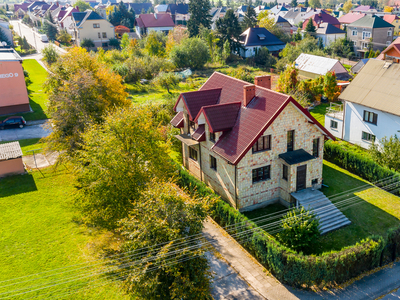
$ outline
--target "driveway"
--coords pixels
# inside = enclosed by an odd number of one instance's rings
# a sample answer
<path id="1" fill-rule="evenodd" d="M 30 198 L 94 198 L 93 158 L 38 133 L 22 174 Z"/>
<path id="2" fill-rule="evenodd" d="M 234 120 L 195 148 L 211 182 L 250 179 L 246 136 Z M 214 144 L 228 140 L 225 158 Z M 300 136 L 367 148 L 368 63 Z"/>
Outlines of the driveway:
<path id="1" fill-rule="evenodd" d="M 41 51 L 50 44 L 48 42 L 44 43 L 41 40 L 38 35 L 34 33 L 32 29 L 21 22 L 17 20 L 10 20 L 10 24 L 14 27 L 14 31 L 20 36 L 23 37 L 25 36 L 29 44 L 33 47 L 39 52 L 43 52 Z M 67 52 L 63 49 L 54 45 L 57 51 L 61 54 L 62 54 Z"/>
<path id="2" fill-rule="evenodd" d="M 28 122 L 28 125 L 21 129 L 21 128 L 0 130 L 0 142 L 7 141 L 13 141 L 25 139 L 38 138 L 47 137 L 52 131 L 49 125 L 47 120 Z"/>

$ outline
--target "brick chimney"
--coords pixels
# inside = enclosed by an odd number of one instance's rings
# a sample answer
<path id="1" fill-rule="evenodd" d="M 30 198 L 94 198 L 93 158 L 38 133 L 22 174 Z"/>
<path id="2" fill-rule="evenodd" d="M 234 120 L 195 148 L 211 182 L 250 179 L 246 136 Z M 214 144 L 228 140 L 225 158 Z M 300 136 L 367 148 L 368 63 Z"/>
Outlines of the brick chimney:
<path id="1" fill-rule="evenodd" d="M 262 76 L 256 76 L 254 81 L 256 86 L 258 86 L 266 88 L 271 89 L 271 75 L 266 75 Z"/>
<path id="2" fill-rule="evenodd" d="M 245 87 L 244 85 L 244 90 L 243 105 L 247 107 L 250 102 L 255 96 L 255 85 L 246 85 Z"/>

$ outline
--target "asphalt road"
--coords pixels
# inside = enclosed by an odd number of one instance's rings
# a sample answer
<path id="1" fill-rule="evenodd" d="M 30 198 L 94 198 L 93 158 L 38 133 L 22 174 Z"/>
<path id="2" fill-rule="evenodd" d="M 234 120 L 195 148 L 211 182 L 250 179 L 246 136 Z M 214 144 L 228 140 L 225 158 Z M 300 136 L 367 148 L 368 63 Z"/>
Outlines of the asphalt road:
<path id="1" fill-rule="evenodd" d="M 10 20 L 10 24 L 14 27 L 14 31 L 23 38 L 25 36 L 29 44 L 35 48 L 38 52 L 42 52 L 43 49 L 49 45 L 49 43 L 47 42 L 42 42 L 38 35 L 34 33 L 34 31 L 30 28 L 19 21 L 15 20 Z M 57 51 L 58 52 L 62 54 L 67 52 L 66 51 L 54 45 Z"/>
<path id="2" fill-rule="evenodd" d="M 48 128 L 47 122 L 41 122 L 40 124 L 36 124 L 27 126 L 21 129 L 20 128 L 0 130 L 0 142 L 9 141 L 14 141 L 18 140 L 36 138 L 40 138 L 48 136 L 51 132 L 51 128 Z"/>

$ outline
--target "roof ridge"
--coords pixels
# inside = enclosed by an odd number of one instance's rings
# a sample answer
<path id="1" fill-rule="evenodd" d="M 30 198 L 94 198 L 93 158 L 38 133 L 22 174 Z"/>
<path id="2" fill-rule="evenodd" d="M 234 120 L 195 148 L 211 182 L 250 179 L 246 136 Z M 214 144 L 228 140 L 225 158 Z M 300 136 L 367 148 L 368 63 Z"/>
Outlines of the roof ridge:
<path id="1" fill-rule="evenodd" d="M 208 109 L 206 108 L 218 107 L 232 105 L 242 104 L 242 102 L 238 101 L 236 102 L 235 102 L 221 103 L 223 104 L 219 103 L 212 105 L 201 106 L 203 107 L 201 108 Z"/>

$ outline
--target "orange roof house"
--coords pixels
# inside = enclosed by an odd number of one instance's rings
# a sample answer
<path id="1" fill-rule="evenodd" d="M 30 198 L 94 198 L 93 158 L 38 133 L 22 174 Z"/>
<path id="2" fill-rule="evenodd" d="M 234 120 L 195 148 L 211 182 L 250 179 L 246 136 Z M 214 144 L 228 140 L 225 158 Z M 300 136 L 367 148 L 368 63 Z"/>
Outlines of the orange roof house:
<path id="1" fill-rule="evenodd" d="M 26 86 L 24 76 L 22 65 L 21 66 L 22 61 L 21 57 L 12 49 L 1 49 L 0 54 L 0 115 L 10 114 L 14 113 L 30 111 L 29 100 Z"/>

